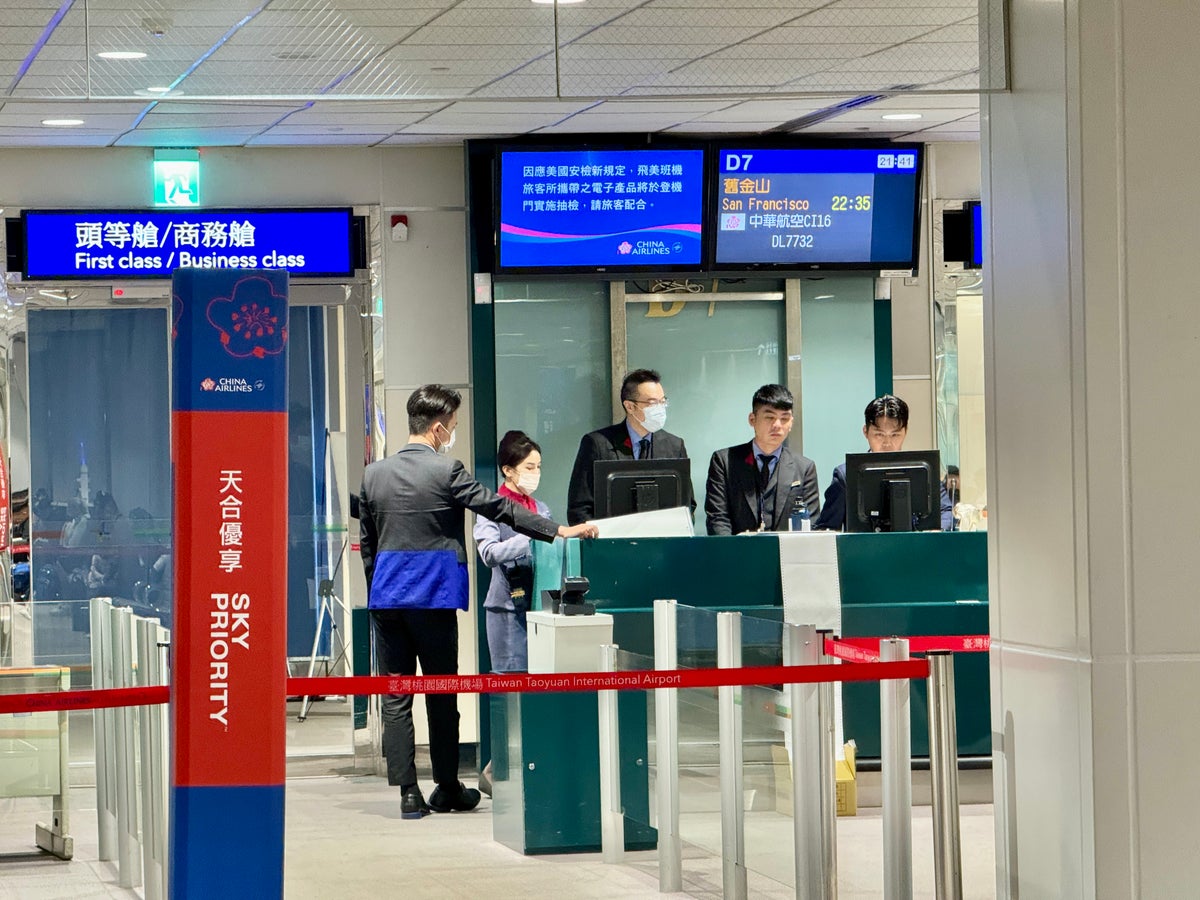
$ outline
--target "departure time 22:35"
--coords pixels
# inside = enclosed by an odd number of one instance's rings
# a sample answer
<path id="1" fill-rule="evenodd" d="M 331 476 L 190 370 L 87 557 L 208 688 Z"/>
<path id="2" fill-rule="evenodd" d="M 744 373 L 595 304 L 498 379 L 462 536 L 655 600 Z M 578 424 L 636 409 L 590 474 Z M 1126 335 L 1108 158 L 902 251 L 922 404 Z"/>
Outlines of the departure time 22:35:
<path id="1" fill-rule="evenodd" d="M 831 211 L 869 211 L 871 208 L 871 203 L 872 199 L 870 195 L 859 195 L 855 196 L 837 195 L 832 198 Z"/>

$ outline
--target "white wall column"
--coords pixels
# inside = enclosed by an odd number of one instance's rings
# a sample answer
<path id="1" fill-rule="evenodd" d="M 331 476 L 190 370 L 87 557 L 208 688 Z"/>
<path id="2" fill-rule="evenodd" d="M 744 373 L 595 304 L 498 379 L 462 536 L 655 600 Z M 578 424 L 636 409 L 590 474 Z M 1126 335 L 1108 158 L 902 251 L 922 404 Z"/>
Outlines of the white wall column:
<path id="1" fill-rule="evenodd" d="M 1194 686 L 1200 676 L 1200 615 L 1191 563 L 1199 540 L 1200 481 L 1191 477 L 1200 427 L 1193 409 L 1200 334 L 1191 267 L 1199 245 L 1200 124 L 1192 113 L 1200 69 L 1193 38 L 1200 30 L 1200 6 L 1168 0 L 1011 0 L 1012 92 L 983 98 L 983 197 L 990 228 L 985 302 L 993 728 L 997 734 L 996 779 L 999 897 L 1190 897 L 1200 879 L 1200 771 L 1190 762 L 1200 738 Z"/>

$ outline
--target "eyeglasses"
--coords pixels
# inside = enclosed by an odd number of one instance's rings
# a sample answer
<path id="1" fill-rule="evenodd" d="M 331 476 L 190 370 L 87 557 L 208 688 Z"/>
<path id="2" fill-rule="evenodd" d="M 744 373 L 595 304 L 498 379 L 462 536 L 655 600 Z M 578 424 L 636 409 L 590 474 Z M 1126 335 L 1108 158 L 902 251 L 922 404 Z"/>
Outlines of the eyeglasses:
<path id="1" fill-rule="evenodd" d="M 669 406 L 669 400 L 665 397 L 661 399 L 644 400 L 634 399 L 631 402 L 649 407 L 661 406 L 665 407 Z"/>

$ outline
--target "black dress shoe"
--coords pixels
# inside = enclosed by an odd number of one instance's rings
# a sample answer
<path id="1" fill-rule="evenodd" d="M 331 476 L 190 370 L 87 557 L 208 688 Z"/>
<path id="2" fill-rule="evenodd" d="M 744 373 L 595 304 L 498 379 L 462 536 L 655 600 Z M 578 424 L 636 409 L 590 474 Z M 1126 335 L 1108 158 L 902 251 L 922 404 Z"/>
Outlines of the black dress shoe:
<path id="1" fill-rule="evenodd" d="M 460 781 L 457 785 L 456 792 L 448 791 L 439 786 L 434 790 L 429 799 L 428 807 L 435 812 L 468 811 L 474 809 L 479 804 L 481 796 L 479 790 L 468 788 Z"/>
<path id="2" fill-rule="evenodd" d="M 406 819 L 420 819 L 430 813 L 430 807 L 425 801 L 419 787 L 413 787 L 404 790 L 401 803 L 401 818 Z"/>

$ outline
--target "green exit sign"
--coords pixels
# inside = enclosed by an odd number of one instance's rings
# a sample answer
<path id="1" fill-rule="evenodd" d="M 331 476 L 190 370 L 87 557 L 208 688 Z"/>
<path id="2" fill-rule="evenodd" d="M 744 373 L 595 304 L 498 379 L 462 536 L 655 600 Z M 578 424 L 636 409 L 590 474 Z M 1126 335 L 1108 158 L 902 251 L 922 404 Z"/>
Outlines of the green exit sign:
<path id="1" fill-rule="evenodd" d="M 200 203 L 200 164 L 197 151 L 161 151 L 155 151 L 153 166 L 154 188 L 154 206 L 159 207 L 198 207 Z"/>

